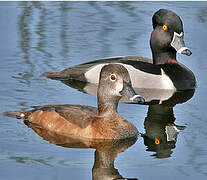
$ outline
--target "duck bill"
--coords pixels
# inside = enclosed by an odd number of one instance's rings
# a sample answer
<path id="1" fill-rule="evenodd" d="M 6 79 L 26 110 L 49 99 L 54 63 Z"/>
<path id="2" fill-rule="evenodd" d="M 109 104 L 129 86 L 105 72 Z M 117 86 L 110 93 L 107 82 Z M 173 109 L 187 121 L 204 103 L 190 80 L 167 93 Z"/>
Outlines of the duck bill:
<path id="1" fill-rule="evenodd" d="M 183 54 L 190 56 L 192 53 L 189 49 L 189 48 L 186 47 L 184 41 L 184 35 L 182 31 L 180 34 L 179 34 L 175 32 L 174 31 L 173 41 L 172 39 L 171 45 L 178 53 Z"/>
<path id="2" fill-rule="evenodd" d="M 142 96 L 137 94 L 132 87 L 131 84 L 124 81 L 122 92 L 121 90 L 120 93 L 122 96 L 122 100 L 123 98 L 125 102 L 130 103 L 135 103 L 142 104 L 146 101 L 145 100 Z"/>

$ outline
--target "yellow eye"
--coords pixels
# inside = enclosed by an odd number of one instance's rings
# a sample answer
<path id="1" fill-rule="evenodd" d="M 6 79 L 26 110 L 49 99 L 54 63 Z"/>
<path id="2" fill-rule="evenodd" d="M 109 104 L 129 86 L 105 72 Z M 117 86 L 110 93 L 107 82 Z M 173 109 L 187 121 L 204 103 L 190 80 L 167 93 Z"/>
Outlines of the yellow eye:
<path id="1" fill-rule="evenodd" d="M 168 25 L 163 25 L 162 28 L 165 32 L 166 31 L 168 27 L 166 26 Z"/>
<path id="2" fill-rule="evenodd" d="M 110 78 L 111 78 L 112 81 L 115 81 L 116 79 L 116 75 L 115 74 L 111 74 Z"/>
<path id="3" fill-rule="evenodd" d="M 160 142 L 158 138 L 155 138 L 155 144 L 158 144 L 156 145 L 160 144 Z"/>

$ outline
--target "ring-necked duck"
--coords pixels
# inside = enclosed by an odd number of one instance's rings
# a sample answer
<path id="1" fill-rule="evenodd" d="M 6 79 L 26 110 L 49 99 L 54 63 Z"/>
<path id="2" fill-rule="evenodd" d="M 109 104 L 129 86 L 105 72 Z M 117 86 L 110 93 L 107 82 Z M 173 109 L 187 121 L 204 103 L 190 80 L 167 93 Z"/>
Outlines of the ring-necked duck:
<path id="1" fill-rule="evenodd" d="M 85 138 L 108 139 L 121 139 L 131 137 L 138 135 L 138 131 L 136 127 L 131 123 L 122 118 L 117 112 L 118 103 L 121 97 L 124 96 L 128 97 L 129 101 L 133 103 L 143 103 L 144 99 L 140 96 L 136 94 L 134 90 L 132 89 L 130 77 L 128 72 L 124 66 L 117 64 L 110 64 L 104 66 L 101 71 L 97 95 L 98 99 L 98 110 L 94 107 L 81 105 L 50 105 L 34 106 L 32 110 L 26 111 L 17 111 L 5 112 L 5 116 L 6 115 L 22 119 L 31 123 L 37 124 L 43 128 L 50 130 L 59 134 Z"/>
<path id="2" fill-rule="evenodd" d="M 127 69 L 131 77 L 132 85 L 133 87 L 138 88 L 168 89 L 179 90 L 191 89 L 196 86 L 196 82 L 195 77 L 192 71 L 176 60 L 176 52 L 181 53 L 189 56 L 193 53 L 185 46 L 183 38 L 184 37 L 183 26 L 182 22 L 179 16 L 173 12 L 165 9 L 161 9 L 154 14 L 152 19 L 153 27 L 153 31 L 151 35 L 150 44 L 152 52 L 152 60 L 147 58 L 137 57 L 118 57 L 99 60 L 94 61 L 78 65 L 72 66 L 62 71 L 58 72 L 46 72 L 42 74 L 48 78 L 61 80 L 74 79 L 86 82 L 94 83 L 98 83 L 99 75 L 101 68 L 105 65 L 109 63 L 118 63 L 124 65 Z"/>

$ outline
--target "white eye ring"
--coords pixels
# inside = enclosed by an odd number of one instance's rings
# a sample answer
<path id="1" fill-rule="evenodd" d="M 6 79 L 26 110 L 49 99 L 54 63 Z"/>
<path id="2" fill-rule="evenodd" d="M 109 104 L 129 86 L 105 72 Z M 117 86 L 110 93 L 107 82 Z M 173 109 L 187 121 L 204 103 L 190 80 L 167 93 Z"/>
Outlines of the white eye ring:
<path id="1" fill-rule="evenodd" d="M 110 78 L 111 81 L 115 81 L 117 78 L 116 74 L 112 74 L 111 73 Z"/>

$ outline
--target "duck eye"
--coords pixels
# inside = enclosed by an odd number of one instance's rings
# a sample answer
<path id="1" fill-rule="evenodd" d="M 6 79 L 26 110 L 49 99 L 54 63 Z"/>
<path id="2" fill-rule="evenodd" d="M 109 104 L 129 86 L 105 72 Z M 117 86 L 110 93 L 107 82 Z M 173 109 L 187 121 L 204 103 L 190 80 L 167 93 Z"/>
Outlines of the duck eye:
<path id="1" fill-rule="evenodd" d="M 162 28 L 165 32 L 168 28 L 167 25 L 163 25 Z"/>
<path id="2" fill-rule="evenodd" d="M 155 138 L 155 144 L 158 144 L 156 145 L 160 144 L 160 140 L 157 138 Z"/>
<path id="3" fill-rule="evenodd" d="M 110 81 L 115 81 L 116 79 L 116 75 L 115 74 L 111 74 L 110 79 L 112 80 Z"/>

